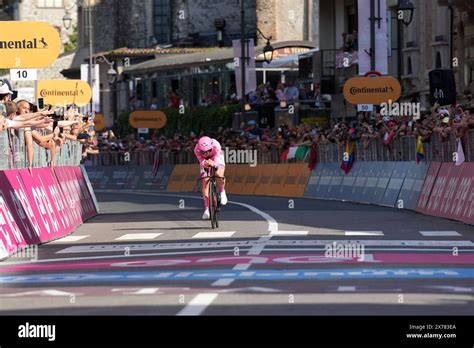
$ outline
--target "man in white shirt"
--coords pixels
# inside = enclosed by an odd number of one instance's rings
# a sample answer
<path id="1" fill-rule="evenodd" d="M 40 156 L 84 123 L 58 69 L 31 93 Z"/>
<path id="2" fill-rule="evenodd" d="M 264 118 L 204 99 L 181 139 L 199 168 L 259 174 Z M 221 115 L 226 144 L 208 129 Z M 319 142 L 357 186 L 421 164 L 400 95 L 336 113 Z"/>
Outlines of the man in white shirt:
<path id="1" fill-rule="evenodd" d="M 0 80 L 0 116 L 7 116 L 5 104 L 10 100 L 10 97 L 13 93 L 9 88 L 7 84 L 4 81 Z"/>

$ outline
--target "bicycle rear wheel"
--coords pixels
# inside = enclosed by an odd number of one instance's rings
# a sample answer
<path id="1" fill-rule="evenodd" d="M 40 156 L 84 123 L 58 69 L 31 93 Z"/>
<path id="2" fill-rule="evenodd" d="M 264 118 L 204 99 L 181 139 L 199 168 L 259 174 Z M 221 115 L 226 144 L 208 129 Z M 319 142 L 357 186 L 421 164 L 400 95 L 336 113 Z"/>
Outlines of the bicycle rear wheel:
<path id="1" fill-rule="evenodd" d="M 218 214 L 220 207 L 220 202 L 219 195 L 217 187 L 217 185 L 214 181 L 214 191 L 213 189 L 215 200 L 214 198 L 215 210 L 214 217 L 216 229 L 217 228 L 219 227 Z"/>

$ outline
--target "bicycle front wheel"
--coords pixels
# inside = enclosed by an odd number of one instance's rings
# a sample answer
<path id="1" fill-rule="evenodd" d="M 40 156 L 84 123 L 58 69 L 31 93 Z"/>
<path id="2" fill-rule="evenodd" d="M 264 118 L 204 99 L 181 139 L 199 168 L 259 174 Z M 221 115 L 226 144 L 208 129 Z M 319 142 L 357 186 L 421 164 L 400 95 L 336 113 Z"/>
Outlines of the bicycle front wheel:
<path id="1" fill-rule="evenodd" d="M 212 180 L 209 183 L 209 209 L 211 224 L 211 228 L 214 229 L 215 227 L 215 211 L 216 207 L 214 197 L 215 192 L 214 191 L 214 186 Z"/>

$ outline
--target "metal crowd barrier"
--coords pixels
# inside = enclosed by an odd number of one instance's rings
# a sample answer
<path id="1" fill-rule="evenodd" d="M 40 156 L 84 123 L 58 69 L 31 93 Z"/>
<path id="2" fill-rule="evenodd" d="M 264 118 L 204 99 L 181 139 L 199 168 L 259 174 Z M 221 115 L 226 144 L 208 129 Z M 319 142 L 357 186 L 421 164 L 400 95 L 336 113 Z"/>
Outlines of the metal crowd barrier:
<path id="1" fill-rule="evenodd" d="M 133 152 L 113 151 L 102 151 L 96 156 L 90 156 L 86 164 L 94 166 L 131 165 L 153 165 L 157 157 L 160 164 L 191 164 L 197 162 L 194 153 L 190 151 L 159 150 L 159 156 L 155 157 L 155 151 L 149 150 L 141 150 Z M 382 144 L 380 140 L 371 140 L 366 148 L 362 141 L 356 142 L 354 154 L 356 161 L 416 161 L 416 136 L 405 136 L 391 142 L 390 146 Z M 457 152 L 456 139 L 452 136 L 444 142 L 437 134 L 431 136 L 430 142 L 424 144 L 425 154 L 425 160 L 440 162 L 453 162 L 453 153 Z M 345 150 L 345 146 L 335 143 L 317 145 L 317 163 L 338 163 L 342 161 Z M 257 148 L 257 164 L 281 163 L 280 156 L 282 151 L 274 147 L 270 147 L 263 151 Z M 469 162 L 474 162 L 474 130 L 469 130 L 463 140 L 465 160 Z M 292 159 L 283 163 L 300 163 L 309 161 L 309 155 L 304 159 Z"/>
<path id="2" fill-rule="evenodd" d="M 24 135 L 24 128 L 12 131 L 9 130 L 0 132 L 0 153 L 2 154 L 0 157 L 0 170 L 27 168 L 27 153 Z M 75 166 L 81 164 L 82 146 L 79 142 L 67 140 L 61 148 L 59 152 L 56 156 L 56 166 Z M 38 145 L 33 141 L 34 156 L 33 157 L 33 167 L 47 167 L 51 161 L 51 156 L 50 151 L 43 148 Z"/>

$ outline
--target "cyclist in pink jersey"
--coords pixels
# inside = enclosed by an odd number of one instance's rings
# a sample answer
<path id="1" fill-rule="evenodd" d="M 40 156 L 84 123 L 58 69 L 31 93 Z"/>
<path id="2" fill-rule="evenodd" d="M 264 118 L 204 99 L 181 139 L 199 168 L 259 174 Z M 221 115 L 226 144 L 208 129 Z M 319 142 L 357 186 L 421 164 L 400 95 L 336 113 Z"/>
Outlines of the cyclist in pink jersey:
<path id="1" fill-rule="evenodd" d="M 218 169 L 216 171 L 216 176 L 224 177 L 225 165 L 224 154 L 218 141 L 205 136 L 199 139 L 195 147 L 194 152 L 200 164 L 200 174 L 202 178 L 208 175 L 207 168 L 213 166 Z M 205 208 L 202 219 L 210 219 L 209 208 L 209 179 L 203 179 L 202 191 Z M 225 179 L 219 179 L 217 180 L 221 197 L 221 205 L 227 205 L 227 199 L 225 191 Z"/>

